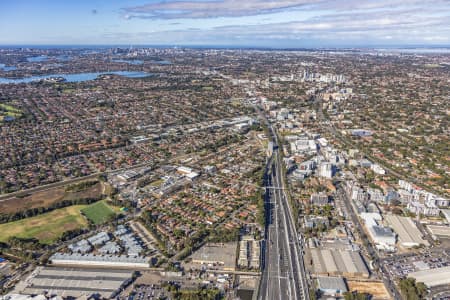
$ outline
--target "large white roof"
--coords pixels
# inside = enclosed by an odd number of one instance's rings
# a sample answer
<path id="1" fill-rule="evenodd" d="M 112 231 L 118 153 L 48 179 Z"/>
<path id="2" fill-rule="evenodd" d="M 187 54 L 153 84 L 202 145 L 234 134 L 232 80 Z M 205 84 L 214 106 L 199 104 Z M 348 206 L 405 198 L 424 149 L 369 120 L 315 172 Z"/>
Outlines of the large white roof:
<path id="1" fill-rule="evenodd" d="M 450 285 L 450 266 L 446 266 L 448 267 L 444 267 L 426 270 L 414 272 L 409 274 L 408 277 L 410 277 L 415 278 L 417 282 L 422 282 L 428 287 L 432 287 L 440 285 Z"/>

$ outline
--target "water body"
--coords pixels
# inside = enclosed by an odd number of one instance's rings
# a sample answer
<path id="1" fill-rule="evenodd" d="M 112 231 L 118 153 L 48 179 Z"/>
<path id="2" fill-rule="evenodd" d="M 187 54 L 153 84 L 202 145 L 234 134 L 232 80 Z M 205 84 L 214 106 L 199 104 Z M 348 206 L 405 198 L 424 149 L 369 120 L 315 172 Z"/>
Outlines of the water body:
<path id="1" fill-rule="evenodd" d="M 144 62 L 141 60 L 132 60 L 116 59 L 111 60 L 114 62 L 118 62 L 127 63 L 133 65 L 142 65 Z"/>
<path id="2" fill-rule="evenodd" d="M 163 65 L 171 65 L 172 63 L 172 62 L 165 60 L 162 60 L 158 61 L 151 61 L 151 63 Z"/>
<path id="3" fill-rule="evenodd" d="M 13 66 L 7 66 L 4 64 L 0 64 L 0 69 L 4 71 L 12 71 L 17 69 L 17 67 Z"/>
<path id="4" fill-rule="evenodd" d="M 117 59 L 113 59 L 113 62 L 121 62 L 128 63 L 134 65 L 141 65 L 145 62 L 142 60 L 135 60 Z M 172 62 L 165 60 L 153 60 L 149 62 L 153 64 L 167 65 L 171 65 L 172 63 Z"/>
<path id="5" fill-rule="evenodd" d="M 55 58 L 59 61 L 68 61 L 72 60 L 72 57 L 68 55 L 60 55 Z"/>
<path id="6" fill-rule="evenodd" d="M 80 82 L 92 80 L 96 79 L 98 76 L 108 74 L 117 75 L 126 77 L 131 78 L 142 78 L 152 76 L 154 74 L 145 72 L 123 71 L 113 71 L 111 72 L 91 72 L 71 74 L 56 74 L 37 76 L 26 77 L 17 79 L 12 79 L 8 78 L 0 77 L 0 84 L 9 84 L 28 83 L 50 78 L 60 77 L 65 79 L 65 82 Z"/>
<path id="7" fill-rule="evenodd" d="M 376 49 L 376 50 L 381 52 L 402 53 L 406 53 L 411 54 L 409 53 L 416 54 L 446 54 L 450 53 L 450 49 L 448 48 L 393 48 L 391 49 L 387 48 L 384 48 L 380 49 Z"/>
<path id="8" fill-rule="evenodd" d="M 27 57 L 26 60 L 29 62 L 43 62 L 48 60 L 48 57 L 44 55 L 40 55 L 42 56 Z"/>

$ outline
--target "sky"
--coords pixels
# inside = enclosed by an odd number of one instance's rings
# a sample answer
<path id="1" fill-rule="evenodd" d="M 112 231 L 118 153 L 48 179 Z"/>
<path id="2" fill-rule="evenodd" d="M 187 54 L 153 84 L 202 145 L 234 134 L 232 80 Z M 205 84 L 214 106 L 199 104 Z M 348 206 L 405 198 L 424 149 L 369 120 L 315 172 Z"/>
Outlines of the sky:
<path id="1" fill-rule="evenodd" d="M 282 48 L 333 47 L 442 46 L 450 46 L 450 0 L 231 0 L 125 0 L 0 0 L 0 45 L 152 45 L 265 47 Z"/>

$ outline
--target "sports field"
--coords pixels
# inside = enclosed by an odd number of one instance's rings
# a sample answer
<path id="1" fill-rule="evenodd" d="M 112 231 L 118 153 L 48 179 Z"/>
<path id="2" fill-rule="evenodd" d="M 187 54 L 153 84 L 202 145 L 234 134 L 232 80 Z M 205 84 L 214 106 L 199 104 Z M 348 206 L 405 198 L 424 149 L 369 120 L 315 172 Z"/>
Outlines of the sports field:
<path id="1" fill-rule="evenodd" d="M 115 213 L 113 209 L 103 201 L 99 201 L 95 203 L 94 203 L 83 209 L 82 210 L 83 214 L 90 220 L 95 224 L 101 224 L 105 222 L 111 218 Z"/>
<path id="2" fill-rule="evenodd" d="M 37 238 L 41 243 L 50 244 L 63 234 L 63 232 L 80 228 L 85 228 L 88 224 L 85 218 L 80 214 L 80 210 L 85 208 L 87 205 L 77 205 L 55 210 L 41 215 L 13 222 L 2 224 L 0 224 L 0 241 L 6 242 L 12 236 L 24 238 Z"/>

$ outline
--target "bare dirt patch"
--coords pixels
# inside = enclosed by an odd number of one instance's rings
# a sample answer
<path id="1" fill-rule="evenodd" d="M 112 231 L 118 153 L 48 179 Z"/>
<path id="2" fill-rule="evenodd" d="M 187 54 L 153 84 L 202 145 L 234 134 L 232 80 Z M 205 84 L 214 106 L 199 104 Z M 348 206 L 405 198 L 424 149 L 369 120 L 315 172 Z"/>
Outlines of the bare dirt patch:
<path id="1" fill-rule="evenodd" d="M 382 282 L 366 281 L 356 281 L 348 280 L 347 282 L 349 289 L 349 291 L 357 291 L 363 293 L 367 293 L 373 296 L 372 300 L 373 299 L 377 299 L 382 300 L 387 299 L 391 299 L 387 290 Z"/>
<path id="2" fill-rule="evenodd" d="M 43 191 L 39 191 L 24 197 L 13 197 L 5 199 L 0 201 L 0 211 L 4 213 L 14 213 L 28 209 L 42 207 L 47 207 L 54 203 L 61 201 L 64 197 L 65 193 L 65 187 L 60 187 Z"/>
<path id="3" fill-rule="evenodd" d="M 0 200 L 0 212 L 7 214 L 15 213 L 24 211 L 28 209 L 39 208 L 47 208 L 56 203 L 66 200 L 73 200 L 91 198 L 98 198 L 102 193 L 102 183 L 100 182 L 82 191 L 74 192 L 66 192 L 66 187 L 63 186 L 42 191 L 35 192 L 24 197 L 12 197 L 4 200 Z"/>

